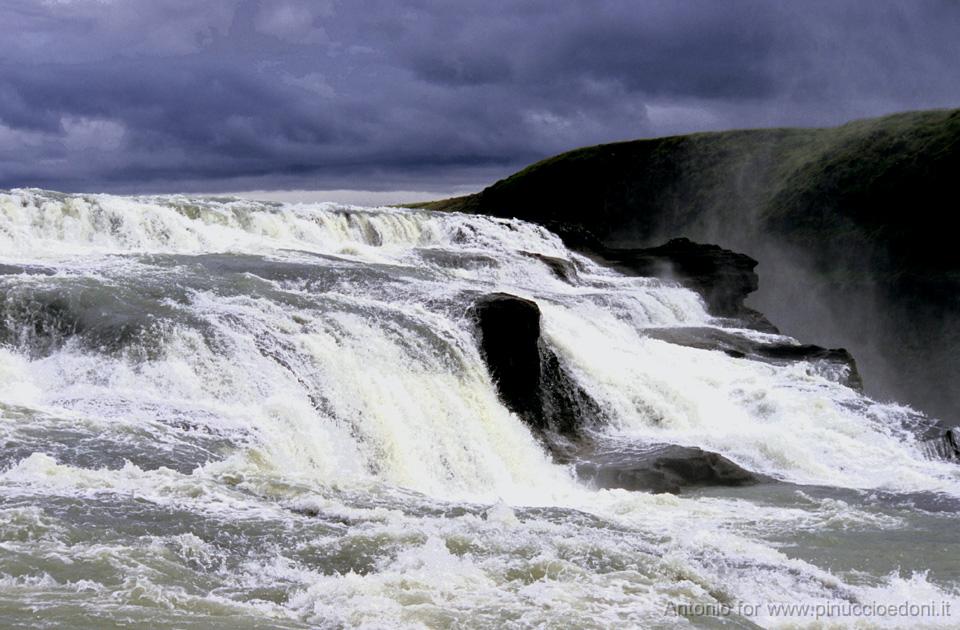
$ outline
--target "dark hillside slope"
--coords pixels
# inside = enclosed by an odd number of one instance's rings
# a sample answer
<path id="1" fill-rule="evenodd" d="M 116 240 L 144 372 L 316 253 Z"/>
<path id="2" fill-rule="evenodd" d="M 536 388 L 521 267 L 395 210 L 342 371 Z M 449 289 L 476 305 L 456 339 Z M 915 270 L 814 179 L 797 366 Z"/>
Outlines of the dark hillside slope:
<path id="1" fill-rule="evenodd" d="M 810 342 L 850 348 L 861 362 L 867 390 L 874 395 L 904 400 L 951 421 L 960 414 L 960 248 L 955 226 L 960 208 L 957 180 L 960 176 L 960 109 L 897 114 L 826 129 L 771 129 L 708 133 L 610 144 L 579 149 L 539 162 L 471 196 L 428 203 L 427 207 L 523 218 L 548 224 L 564 223 L 589 229 L 610 246 L 650 246 L 681 236 L 741 251 L 759 260 L 760 290 L 751 302 L 785 331 Z"/>

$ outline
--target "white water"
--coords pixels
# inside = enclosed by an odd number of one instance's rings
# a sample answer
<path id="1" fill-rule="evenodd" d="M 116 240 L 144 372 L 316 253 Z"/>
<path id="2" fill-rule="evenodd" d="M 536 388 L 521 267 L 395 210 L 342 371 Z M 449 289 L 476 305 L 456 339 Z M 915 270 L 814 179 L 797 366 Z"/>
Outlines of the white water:
<path id="1" fill-rule="evenodd" d="M 127 614 L 155 606 L 168 611 L 175 627 L 181 614 L 335 625 L 637 625 L 682 623 L 684 617 L 663 617 L 670 603 L 954 600 L 956 584 L 913 572 L 839 575 L 777 548 L 807 531 L 894 531 L 906 524 L 901 513 L 831 498 L 792 495 L 791 503 L 724 497 L 688 498 L 582 487 L 567 468 L 553 463 L 530 430 L 501 404 L 480 356 L 467 307 L 477 295 L 500 290 L 536 300 L 542 309 L 545 338 L 584 389 L 602 406 L 612 438 L 694 445 L 723 454 L 746 468 L 792 483 L 897 493 L 935 492 L 960 497 L 960 477 L 954 464 L 927 459 L 906 424 L 910 410 L 866 400 L 809 364 L 774 365 L 661 342 L 643 331 L 659 327 L 716 325 L 695 293 L 655 280 L 620 276 L 566 250 L 554 234 L 519 221 L 405 210 L 164 197 L 66 196 L 25 190 L 0 193 L 0 263 L 46 273 L 0 275 L 9 302 L 20 306 L 44 291 L 70 296 L 69 304 L 102 304 L 151 316 L 147 337 L 118 349 L 92 348 L 73 337 L 43 353 L 13 343 L 0 347 L 0 433 L 21 452 L 0 475 L 6 545 L 1 611 L 19 599 L 88 601 L 105 620 L 116 605 Z M 108 544 L 78 525 L 63 504 L 105 501 L 125 515 L 134 501 L 150 506 L 141 532 Z M 271 541 L 245 557 L 211 533 L 233 522 L 246 523 L 240 538 Z M 570 260 L 579 270 L 576 284 L 563 282 L 530 253 Z M 164 514 L 175 508 L 199 520 L 194 528 L 172 528 Z M 97 578 L 75 576 L 68 566 L 86 563 Z M 330 548 L 345 549 L 344 568 L 325 555 Z M 785 620 L 758 614 L 745 616 L 771 626 Z M 97 625 L 74 610 L 66 620 Z M 358 571 L 365 553 L 375 557 L 369 570 Z M 276 532 L 303 530 L 288 541 Z"/>

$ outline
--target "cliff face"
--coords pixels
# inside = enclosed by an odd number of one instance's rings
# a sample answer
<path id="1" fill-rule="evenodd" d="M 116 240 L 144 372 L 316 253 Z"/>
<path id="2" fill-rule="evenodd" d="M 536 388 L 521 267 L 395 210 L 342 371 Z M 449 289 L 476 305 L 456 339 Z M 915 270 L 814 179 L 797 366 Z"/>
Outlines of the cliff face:
<path id="1" fill-rule="evenodd" d="M 848 347 L 859 359 L 868 393 L 905 401 L 946 419 L 955 419 L 960 405 L 960 254 L 953 225 L 959 206 L 953 178 L 960 174 L 960 110 L 903 113 L 827 129 L 780 129 L 721 132 L 619 143 L 580 149 L 539 162 L 471 196 L 429 203 L 427 207 L 523 218 L 543 223 L 579 226 L 597 235 L 606 247 L 648 247 L 679 236 L 720 245 L 759 259 L 760 290 L 751 302 L 785 332 L 824 345 Z"/>

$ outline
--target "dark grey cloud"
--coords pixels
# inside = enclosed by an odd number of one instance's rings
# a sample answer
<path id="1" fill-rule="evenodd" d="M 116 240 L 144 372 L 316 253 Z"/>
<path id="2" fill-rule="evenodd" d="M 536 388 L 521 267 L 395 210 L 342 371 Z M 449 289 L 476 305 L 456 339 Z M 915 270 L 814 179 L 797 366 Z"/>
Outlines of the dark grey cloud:
<path id="1" fill-rule="evenodd" d="M 550 0 L 489 0 L 485 2 L 242 0 L 6 0 L 0 7 L 5 36 L 0 49 L 0 187 L 33 185 L 71 190 L 224 190 L 286 188 L 439 189 L 482 184 L 539 157 L 585 144 L 663 134 L 746 126 L 827 124 L 904 109 L 960 106 L 960 3 L 950 0 L 894 3 L 881 0 L 784 2 L 741 0 Z"/>

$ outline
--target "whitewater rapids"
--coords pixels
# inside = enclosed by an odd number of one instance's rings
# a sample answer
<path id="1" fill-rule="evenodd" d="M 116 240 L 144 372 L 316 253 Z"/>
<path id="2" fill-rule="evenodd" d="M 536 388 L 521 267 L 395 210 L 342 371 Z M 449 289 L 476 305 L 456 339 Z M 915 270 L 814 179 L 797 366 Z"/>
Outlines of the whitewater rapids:
<path id="1" fill-rule="evenodd" d="M 904 619 L 880 615 L 817 619 L 809 613 L 778 614 L 770 604 L 931 605 L 907 624 L 952 627 L 960 623 L 960 475 L 957 464 L 929 457 L 915 429 L 924 420 L 907 407 L 867 400 L 815 363 L 771 364 L 668 343 L 648 333 L 665 327 L 717 327 L 764 343 L 773 337 L 711 318 L 698 295 L 666 281 L 622 276 L 570 251 L 548 230 L 522 221 L 402 209 L 261 203 L 229 198 L 123 197 L 13 190 L 0 197 L 0 625 L 102 628 L 134 624 L 173 628 L 430 627 L 745 627 L 827 623 L 901 626 Z M 481 357 L 468 307 L 480 296 L 498 290 L 534 300 L 542 311 L 544 340 L 604 412 L 603 432 L 613 440 L 696 445 L 779 481 L 748 488 L 698 491 L 678 496 L 590 488 L 550 457 L 528 426 L 504 407 Z M 578 269 L 575 282 L 563 281 L 535 254 L 567 260 Z"/>

